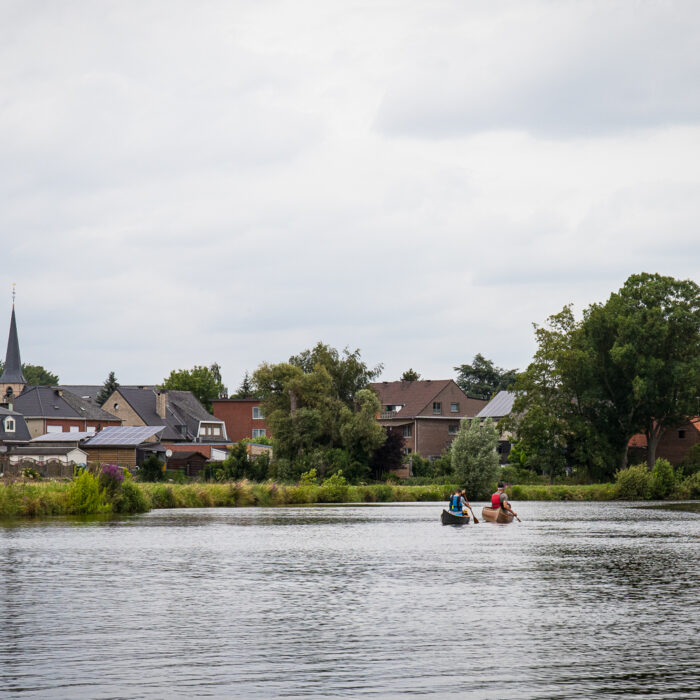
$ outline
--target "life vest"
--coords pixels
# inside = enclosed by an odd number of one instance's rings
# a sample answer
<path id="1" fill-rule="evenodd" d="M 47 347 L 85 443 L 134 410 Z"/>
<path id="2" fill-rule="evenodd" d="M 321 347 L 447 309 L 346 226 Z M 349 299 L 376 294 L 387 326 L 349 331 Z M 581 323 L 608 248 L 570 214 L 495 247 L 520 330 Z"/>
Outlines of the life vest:
<path id="1" fill-rule="evenodd" d="M 450 500 L 450 510 L 457 511 L 461 512 L 462 508 L 461 507 L 461 495 L 453 494 Z"/>
<path id="2" fill-rule="evenodd" d="M 491 507 L 494 508 L 499 508 L 501 507 L 501 503 L 500 494 L 497 492 L 491 495 Z"/>

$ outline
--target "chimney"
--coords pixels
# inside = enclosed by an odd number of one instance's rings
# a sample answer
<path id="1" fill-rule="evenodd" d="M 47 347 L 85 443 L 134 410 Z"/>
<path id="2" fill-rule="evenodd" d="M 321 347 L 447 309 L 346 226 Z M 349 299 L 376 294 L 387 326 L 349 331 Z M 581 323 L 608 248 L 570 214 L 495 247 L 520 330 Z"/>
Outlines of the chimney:
<path id="1" fill-rule="evenodd" d="M 160 418 L 165 419 L 166 417 L 166 413 L 167 391 L 156 391 L 156 412 Z"/>

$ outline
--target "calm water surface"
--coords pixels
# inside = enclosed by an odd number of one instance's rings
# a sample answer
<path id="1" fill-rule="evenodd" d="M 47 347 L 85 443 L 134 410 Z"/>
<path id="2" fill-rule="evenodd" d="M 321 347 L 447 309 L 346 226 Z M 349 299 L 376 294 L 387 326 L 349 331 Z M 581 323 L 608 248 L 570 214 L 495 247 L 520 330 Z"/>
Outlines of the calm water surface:
<path id="1" fill-rule="evenodd" d="M 11 698 L 55 698 L 288 697 L 447 695 L 472 698 L 700 698 L 699 585 L 700 515 L 685 512 L 643 509 L 620 503 L 523 503 L 516 506 L 523 523 L 441 526 L 441 504 L 255 509 L 164 510 L 117 520 L 57 520 L 0 525 L 0 696 Z"/>

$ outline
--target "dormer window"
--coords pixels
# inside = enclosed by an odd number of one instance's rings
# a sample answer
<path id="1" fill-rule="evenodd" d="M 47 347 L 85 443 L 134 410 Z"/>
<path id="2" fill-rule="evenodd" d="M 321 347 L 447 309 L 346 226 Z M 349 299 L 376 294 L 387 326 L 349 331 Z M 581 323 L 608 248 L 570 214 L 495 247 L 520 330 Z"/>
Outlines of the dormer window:
<path id="1" fill-rule="evenodd" d="M 4 422 L 4 426 L 5 432 L 10 433 L 14 433 L 16 429 L 16 425 L 14 419 L 10 417 L 7 417 Z"/>

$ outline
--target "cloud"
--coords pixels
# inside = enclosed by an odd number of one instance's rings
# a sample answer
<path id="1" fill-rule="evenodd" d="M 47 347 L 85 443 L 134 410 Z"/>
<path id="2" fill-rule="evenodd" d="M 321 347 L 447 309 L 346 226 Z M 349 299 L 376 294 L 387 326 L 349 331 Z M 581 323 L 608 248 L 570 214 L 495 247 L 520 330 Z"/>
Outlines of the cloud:
<path id="1" fill-rule="evenodd" d="M 667 3 L 523 3 L 506 11 L 470 21 L 467 10 L 449 27 L 429 28 L 413 51 L 414 60 L 406 60 L 390 81 L 377 120 L 377 128 L 384 134 L 422 138 L 447 138 L 487 130 L 521 129 L 544 137 L 593 136 L 669 125 L 696 124 L 700 118 L 700 56 L 697 51 L 697 31 L 700 9 L 696 3 L 684 1 Z"/>

